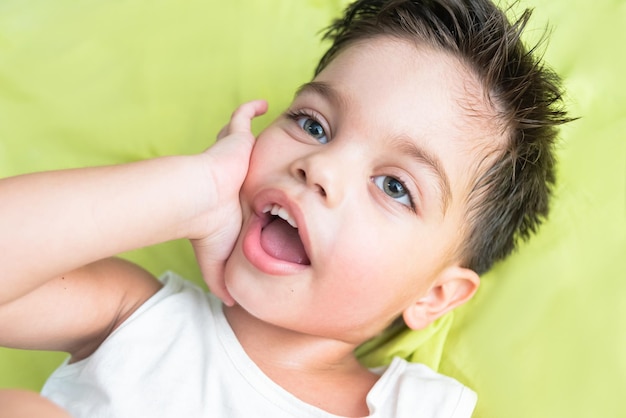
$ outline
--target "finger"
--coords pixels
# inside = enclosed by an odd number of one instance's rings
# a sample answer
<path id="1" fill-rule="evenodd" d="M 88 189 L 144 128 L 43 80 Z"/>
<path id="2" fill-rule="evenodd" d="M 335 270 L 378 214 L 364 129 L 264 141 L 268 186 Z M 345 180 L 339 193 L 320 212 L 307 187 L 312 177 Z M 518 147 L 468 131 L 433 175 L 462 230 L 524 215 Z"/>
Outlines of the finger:
<path id="1" fill-rule="evenodd" d="M 230 294 L 224 285 L 222 284 L 217 286 L 214 285 L 209 287 L 210 292 L 218 298 L 227 306 L 232 307 L 235 303 L 234 298 Z"/>
<path id="2" fill-rule="evenodd" d="M 255 100 L 243 104 L 236 109 L 232 114 L 230 123 L 227 126 L 228 133 L 233 133 L 237 132 L 248 133 L 251 131 L 251 123 L 252 119 L 265 113 L 269 107 L 265 100 Z"/>
<path id="3" fill-rule="evenodd" d="M 234 299 L 230 294 L 223 280 L 224 274 L 224 263 L 215 262 L 201 266 L 201 271 L 205 281 L 208 286 L 210 291 L 217 297 L 227 306 L 232 306 L 236 303 Z"/>
<path id="4" fill-rule="evenodd" d="M 266 100 L 257 100 L 248 102 L 241 105 L 232 113 L 230 122 L 223 127 L 217 134 L 217 141 L 229 135 L 234 132 L 250 132 L 250 121 L 255 117 L 264 114 L 267 110 L 268 106 Z M 236 121 L 238 128 L 233 129 L 233 120 Z"/>
<path id="5" fill-rule="evenodd" d="M 220 282 L 218 286 L 214 285 L 210 287 L 210 291 L 222 301 L 225 305 L 230 307 L 234 306 L 235 302 L 234 298 L 230 294 L 224 283 Z M 214 272 L 211 274 L 220 274 L 220 273 Z"/>

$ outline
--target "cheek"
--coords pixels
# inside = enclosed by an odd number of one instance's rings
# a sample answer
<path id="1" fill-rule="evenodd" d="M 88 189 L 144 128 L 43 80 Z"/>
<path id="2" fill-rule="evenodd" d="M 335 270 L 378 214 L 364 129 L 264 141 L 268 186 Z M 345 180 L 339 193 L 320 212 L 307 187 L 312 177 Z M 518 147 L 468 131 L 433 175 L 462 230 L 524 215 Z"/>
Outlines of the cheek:
<path id="1" fill-rule="evenodd" d="M 268 143 L 268 141 L 263 141 L 260 136 L 253 148 L 250 159 L 250 163 L 249 172 L 257 170 L 262 167 L 267 165 L 267 161 L 272 158 L 271 148 Z"/>
<path id="2" fill-rule="evenodd" d="M 340 272 L 343 283 L 337 285 L 349 292 L 358 294 L 365 300 L 375 301 L 382 299 L 404 299 L 404 295 L 409 299 L 426 289 L 439 268 L 441 255 L 437 243 L 432 240 L 424 240 L 420 242 L 414 237 L 419 236 L 419 231 L 393 228 L 376 229 L 371 227 L 375 222 L 360 220 L 360 225 L 370 225 L 370 228 L 363 228 L 346 226 L 337 236 L 342 238 L 335 241 L 329 251 L 331 263 L 335 271 Z"/>
<path id="3" fill-rule="evenodd" d="M 327 249 L 328 269 L 340 277 L 336 286 L 343 289 L 349 294 L 357 293 L 366 298 L 392 294 L 397 291 L 399 283 L 405 282 L 408 274 L 407 266 L 397 254 L 395 242 L 390 237 L 375 233 L 373 229 L 362 229 L 359 233 L 359 228 L 347 225 L 336 231 L 336 239 L 328 242 L 332 242 Z M 353 299 L 359 300 L 359 296 Z"/>
<path id="4" fill-rule="evenodd" d="M 256 187 L 254 184 L 266 178 L 269 173 L 270 168 L 276 167 L 277 163 L 276 158 L 277 156 L 275 151 L 276 147 L 272 147 L 267 141 L 263 141 L 260 136 L 253 148 L 247 174 L 242 189 L 243 191 Z"/>
<path id="5" fill-rule="evenodd" d="M 249 173 L 260 173 L 271 168 L 275 168 L 284 166 L 285 160 L 288 159 L 293 152 L 289 146 L 290 142 L 285 133 L 280 129 L 269 127 L 258 136 L 252 151 L 250 162 Z"/>

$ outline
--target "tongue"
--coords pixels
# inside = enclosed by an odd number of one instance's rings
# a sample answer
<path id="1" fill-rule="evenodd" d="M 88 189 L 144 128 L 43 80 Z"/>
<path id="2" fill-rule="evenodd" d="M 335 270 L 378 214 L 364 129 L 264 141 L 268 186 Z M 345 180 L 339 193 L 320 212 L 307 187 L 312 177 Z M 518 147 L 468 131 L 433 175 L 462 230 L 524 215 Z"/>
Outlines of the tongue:
<path id="1" fill-rule="evenodd" d="M 308 265 L 310 262 L 304 248 L 297 229 L 294 228 L 282 219 L 277 217 L 262 230 L 261 237 L 261 246 L 268 254 L 278 259 L 294 263 Z"/>

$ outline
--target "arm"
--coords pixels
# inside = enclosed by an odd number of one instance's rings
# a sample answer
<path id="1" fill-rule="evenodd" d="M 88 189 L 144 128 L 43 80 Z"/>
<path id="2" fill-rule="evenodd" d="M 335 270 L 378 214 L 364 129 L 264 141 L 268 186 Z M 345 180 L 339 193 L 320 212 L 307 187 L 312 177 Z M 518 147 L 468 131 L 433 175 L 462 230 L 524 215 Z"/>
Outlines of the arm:
<path id="1" fill-rule="evenodd" d="M 250 132 L 250 119 L 266 110 L 266 102 L 252 102 L 238 108 L 225 131 L 227 136 L 206 152 L 198 155 L 166 157 L 130 164 L 25 175 L 0 181 L 0 256 L 2 268 L 0 279 L 0 344 L 64 350 L 77 354 L 84 347 L 100 340 L 118 323 L 156 290 L 153 279 L 147 273 L 119 261 L 93 263 L 121 252 L 179 238 L 190 238 L 202 248 L 195 252 L 205 274 L 219 273 L 234 244 L 240 228 L 239 188 L 245 177 L 254 138 Z M 22 329 L 43 319 L 56 325 L 34 341 L 25 341 Z M 221 283 L 221 277 L 212 277 L 209 282 L 215 292 L 229 303 L 229 296 Z M 205 249 L 216 248 L 219 237 L 221 252 L 207 253 Z M 71 282 L 72 292 L 67 292 L 67 282 Z M 61 347 L 56 339 L 65 341 Z M 138 289 L 129 294 L 126 289 Z M 88 311 L 100 312 L 89 316 Z"/>
<path id="2" fill-rule="evenodd" d="M 127 319 L 136 309 L 162 286 L 150 273 L 123 259 L 109 258 L 94 262 L 47 281 L 27 294 L 13 301 L 0 306 L 0 345 L 14 348 L 62 351 L 72 353 L 72 361 L 77 361 L 90 355 L 113 330 Z"/>
<path id="3" fill-rule="evenodd" d="M 159 242 L 184 237 L 199 207 L 208 206 L 209 186 L 201 186 L 202 156 L 168 157 L 124 165 L 32 174 L 3 180 L 0 185 L 0 254 L 2 269 L 0 280 L 0 305 L 22 297 L 48 280 L 89 263 L 124 251 L 149 245 Z M 202 197 L 207 201 L 195 203 Z"/>
<path id="4" fill-rule="evenodd" d="M 0 389 L 0 418 L 29 418 L 33 417 L 42 418 L 72 418 L 69 414 L 58 406 L 37 393 L 20 390 L 16 390 Z"/>

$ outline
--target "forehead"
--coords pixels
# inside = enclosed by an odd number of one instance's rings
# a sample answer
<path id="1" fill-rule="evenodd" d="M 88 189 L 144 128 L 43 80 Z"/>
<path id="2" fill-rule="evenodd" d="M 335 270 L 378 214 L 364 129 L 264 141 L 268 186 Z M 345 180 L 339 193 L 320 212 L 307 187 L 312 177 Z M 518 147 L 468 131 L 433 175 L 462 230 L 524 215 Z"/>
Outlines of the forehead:
<path id="1" fill-rule="evenodd" d="M 342 104 L 356 112 L 365 113 L 376 113 L 380 119 L 394 121 L 394 125 L 401 119 L 412 113 L 413 117 L 406 123 L 432 129 L 447 127 L 463 131 L 482 117 L 487 121 L 492 112 L 486 101 L 480 82 L 462 62 L 450 53 L 420 44 L 416 44 L 402 39 L 379 36 L 352 44 L 339 53 L 315 79 L 331 86 L 338 93 L 334 98 L 342 99 Z M 454 134 L 449 128 L 448 133 Z"/>

